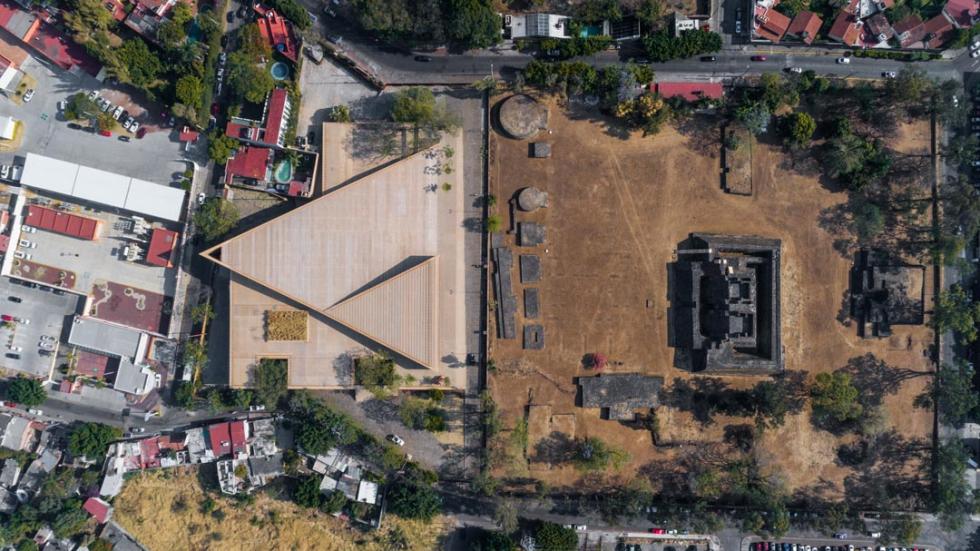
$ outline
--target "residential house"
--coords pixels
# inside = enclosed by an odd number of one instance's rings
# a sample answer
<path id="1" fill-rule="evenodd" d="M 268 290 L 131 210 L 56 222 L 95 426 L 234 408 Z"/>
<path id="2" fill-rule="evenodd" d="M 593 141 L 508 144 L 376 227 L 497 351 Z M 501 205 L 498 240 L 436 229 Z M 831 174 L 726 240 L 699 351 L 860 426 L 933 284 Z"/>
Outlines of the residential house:
<path id="1" fill-rule="evenodd" d="M 232 117 L 226 127 L 226 135 L 251 144 L 263 146 L 284 147 L 286 134 L 292 109 L 288 92 L 285 88 L 276 88 L 270 94 L 265 104 L 263 118 L 263 123 Z"/>
<path id="2" fill-rule="evenodd" d="M 225 166 L 225 185 L 232 185 L 237 184 L 251 186 L 269 181 L 271 177 L 272 150 L 267 148 L 243 145 L 229 159 Z"/>
<path id="3" fill-rule="evenodd" d="M 679 97 L 687 101 L 692 102 L 704 99 L 719 99 L 723 97 L 723 85 L 719 82 L 657 82 L 650 85 L 651 90 L 664 98 Z"/>
<path id="4" fill-rule="evenodd" d="M 675 37 L 680 37 L 681 34 L 688 31 L 697 30 L 700 22 L 699 20 L 691 18 L 683 14 L 674 11 L 673 18 L 673 31 Z"/>
<path id="5" fill-rule="evenodd" d="M 775 43 L 779 42 L 787 31 L 791 22 L 787 16 L 771 8 L 766 8 L 758 4 L 755 7 L 755 35 L 759 38 Z"/>
<path id="6" fill-rule="evenodd" d="M 20 479 L 20 466 L 18 462 L 15 458 L 8 458 L 3 463 L 2 469 L 0 469 L 0 488 L 11 490 L 16 488 L 17 484 Z"/>
<path id="7" fill-rule="evenodd" d="M 273 9 L 257 3 L 252 7 L 259 16 L 257 21 L 260 33 L 273 50 L 294 63 L 297 61 L 300 45 L 290 23 Z"/>
<path id="8" fill-rule="evenodd" d="M 978 4 L 977 0 L 949 0 L 943 8 L 943 13 L 958 29 L 966 29 L 971 27 L 977 19 L 978 9 Z"/>
<path id="9" fill-rule="evenodd" d="M 902 48 L 921 47 L 921 43 L 926 33 L 923 22 L 917 15 L 911 15 L 897 22 L 893 26 L 893 30 L 896 38 Z"/>
<path id="10" fill-rule="evenodd" d="M 166 15 L 176 4 L 176 0 L 136 0 L 131 11 L 124 21 L 125 26 L 129 28 L 149 41 L 156 43 L 158 30 L 161 24 L 166 21 Z"/>
<path id="11" fill-rule="evenodd" d="M 562 15 L 539 13 L 530 13 L 518 15 L 504 15 L 504 34 L 512 39 L 529 38 L 570 38 L 568 27 L 570 17 Z"/>
<path id="12" fill-rule="evenodd" d="M 934 49 L 938 49 L 956 36 L 956 30 L 951 20 L 945 14 L 941 13 L 923 23 L 924 35 L 923 40 L 926 48 Z"/>
<path id="13" fill-rule="evenodd" d="M 837 16 L 828 33 L 828 38 L 851 47 L 856 47 L 861 45 L 861 41 L 863 24 L 852 11 L 848 11 L 848 8 L 844 8 Z"/>
<path id="14" fill-rule="evenodd" d="M 105 501 L 97 497 L 90 497 L 83 505 L 83 509 L 91 515 L 96 520 L 98 524 L 105 524 L 112 515 L 113 509 L 111 505 Z"/>
<path id="15" fill-rule="evenodd" d="M 800 40 L 806 44 L 811 44 L 816 37 L 823 23 L 821 18 L 814 13 L 809 11 L 801 11 L 791 21 L 784 38 L 794 38 Z"/>
<path id="16" fill-rule="evenodd" d="M 18 492 L 22 491 L 31 496 L 38 492 L 44 479 L 55 469 L 60 462 L 62 455 L 60 450 L 47 449 L 38 458 L 31 462 L 26 470 L 18 487 Z"/>
<path id="17" fill-rule="evenodd" d="M 15 415 L 5 414 L 0 414 L 0 446 L 9 449 L 17 451 L 23 450 L 28 451 L 32 450 L 34 446 L 37 433 L 37 428 L 32 420 Z"/>
<path id="18" fill-rule="evenodd" d="M 879 43 L 885 43 L 895 35 L 894 31 L 890 23 L 884 13 L 879 12 L 865 20 L 868 35 Z"/>

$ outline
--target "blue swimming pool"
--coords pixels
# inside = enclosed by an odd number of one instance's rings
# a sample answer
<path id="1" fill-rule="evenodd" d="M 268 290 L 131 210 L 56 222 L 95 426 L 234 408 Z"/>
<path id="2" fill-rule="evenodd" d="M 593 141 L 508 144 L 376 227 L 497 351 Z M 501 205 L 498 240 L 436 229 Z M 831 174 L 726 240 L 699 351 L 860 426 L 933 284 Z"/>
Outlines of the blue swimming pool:
<path id="1" fill-rule="evenodd" d="M 286 79 L 289 75 L 289 66 L 282 62 L 275 62 L 271 67 L 270 71 L 272 76 L 276 80 L 281 81 Z"/>

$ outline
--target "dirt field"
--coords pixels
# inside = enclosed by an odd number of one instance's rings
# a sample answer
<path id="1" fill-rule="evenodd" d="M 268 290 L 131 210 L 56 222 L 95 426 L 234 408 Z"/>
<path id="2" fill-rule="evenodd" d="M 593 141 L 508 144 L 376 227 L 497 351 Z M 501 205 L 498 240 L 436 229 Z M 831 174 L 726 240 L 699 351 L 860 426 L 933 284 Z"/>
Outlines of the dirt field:
<path id="1" fill-rule="evenodd" d="M 123 491 L 114 501 L 116 521 L 151 550 L 206 549 L 213 551 L 250 549 L 339 551 L 356 550 L 380 551 L 384 549 L 388 532 L 396 526 L 403 530 L 414 551 L 427 551 L 436 547 L 446 528 L 438 518 L 431 525 L 387 515 L 379 532 L 365 533 L 349 528 L 346 523 L 327 515 L 310 512 L 286 501 L 259 494 L 254 504 L 242 508 L 234 507 L 234 501 L 213 496 L 224 516 L 223 520 L 201 512 L 200 505 L 207 497 L 201 489 L 194 469 L 181 474 L 174 470 L 144 474 L 127 481 Z M 186 505 L 182 510 L 175 502 Z"/>
<path id="2" fill-rule="evenodd" d="M 536 454 L 535 442 L 560 428 L 578 438 L 597 436 L 630 452 L 633 462 L 620 474 L 630 477 L 646 464 L 672 457 L 652 444 L 650 432 L 599 419 L 599 411 L 576 408 L 573 378 L 589 374 L 581 364 L 586 353 L 603 352 L 611 360 L 606 372 L 640 372 L 664 377 L 668 389 L 675 378 L 688 379 L 690 374 L 673 367 L 674 350 L 667 346 L 668 268 L 679 242 L 692 232 L 754 235 L 782 240 L 781 328 L 786 370 L 814 374 L 851 366 L 858 386 L 880 394 L 889 426 L 908 438 L 929 437 L 931 413 L 911 406 L 928 381 L 926 353 L 933 337 L 926 327 L 895 326 L 893 338 L 878 340 L 858 338 L 855 327 L 838 322 L 852 262 L 833 249 L 834 237 L 817 224 L 821 210 L 845 201 L 845 194 L 832 192 L 817 179 L 783 168 L 785 159 L 780 147 L 757 142 L 752 154 L 752 196 L 729 195 L 721 190 L 719 150 L 699 139 L 666 127 L 658 136 L 625 140 L 607 133 L 601 121 L 573 119 L 552 104 L 549 134 L 537 137 L 552 143 L 552 159 L 528 159 L 528 144 L 492 134 L 490 187 L 505 229 L 513 228 L 508 201 L 522 187 L 535 184 L 550 194 L 550 207 L 533 213 L 519 213 L 518 220 L 544 223 L 548 235 L 543 247 L 515 248 L 515 234 L 503 236 L 517 252 L 541 255 L 542 281 L 528 286 L 538 287 L 545 346 L 541 351 L 521 350 L 522 307 L 518 305 L 517 340 L 500 340 L 492 329 L 491 356 L 498 366 L 489 383 L 503 413 L 505 427 L 513 427 L 529 406 L 548 405 L 551 411 L 535 408 L 529 423 L 528 456 Z M 829 497 L 839 492 L 849 470 L 835 464 L 838 437 L 812 427 L 807 409 L 775 430 L 768 430 L 758 447 L 796 450 L 792 453 L 767 454 L 785 474 L 787 489 L 821 486 Z M 696 422 L 689 412 L 662 406 L 657 410 L 663 440 L 677 442 L 721 442 L 726 425 L 752 423 L 752 419 L 716 417 L 710 426 Z M 928 126 L 918 124 L 901 128 L 896 148 L 908 153 L 927 151 Z M 557 487 L 580 478 L 572 468 L 537 464 L 531 458 L 531 475 Z M 733 387 L 748 388 L 761 377 L 720 377 Z M 870 353 L 887 365 L 875 368 L 855 360 Z M 515 296 L 523 296 L 518 273 L 514 273 Z M 932 290 L 925 288 L 926 311 L 932 300 Z"/>

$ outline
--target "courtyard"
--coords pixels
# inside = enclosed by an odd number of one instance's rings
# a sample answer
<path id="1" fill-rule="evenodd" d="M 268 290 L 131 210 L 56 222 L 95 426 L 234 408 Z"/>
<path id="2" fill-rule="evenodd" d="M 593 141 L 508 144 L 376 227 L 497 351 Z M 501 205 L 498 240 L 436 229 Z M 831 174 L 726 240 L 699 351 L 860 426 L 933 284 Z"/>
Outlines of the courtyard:
<path id="1" fill-rule="evenodd" d="M 932 334 L 926 325 L 898 325 L 887 338 L 861 338 L 847 315 L 849 275 L 854 259 L 835 250 L 836 235 L 820 227 L 821 214 L 846 201 L 846 194 L 827 187 L 817 176 L 791 170 L 781 147 L 761 142 L 752 147 L 752 196 L 726 194 L 720 183 L 720 153 L 702 131 L 665 127 L 657 136 L 624 138 L 607 133 L 600 119 L 576 116 L 550 102 L 549 128 L 535 139 L 551 143 L 551 158 L 529 158 L 529 143 L 491 132 L 490 187 L 501 229 L 497 239 L 517 254 L 540 256 L 540 281 L 529 286 L 536 289 L 536 320 L 525 320 L 526 308 L 516 307 L 516 326 L 541 325 L 544 345 L 539 349 L 523 349 L 520 329 L 512 340 L 499 338 L 492 304 L 489 327 L 493 365 L 489 386 L 503 416 L 504 436 L 526 418 L 525 460 L 495 465 L 499 476 L 512 479 L 526 477 L 554 485 L 583 479 L 570 464 L 549 458 L 556 442 L 596 437 L 630 454 L 619 475 L 648 474 L 654 487 L 664 483 L 662 474 L 680 469 L 680 457 L 711 450 L 733 455 L 728 436 L 740 427 L 751 427 L 752 419 L 705 413 L 678 399 L 681 390 L 703 384 L 707 374 L 718 387 L 744 390 L 769 376 L 695 373 L 677 366 L 670 324 L 670 264 L 677 262 L 678 246 L 692 233 L 753 236 L 781 241 L 779 320 L 784 377 L 810 378 L 821 372 L 848 370 L 866 400 L 880 403 L 886 427 L 912 442 L 931 437 L 931 411 L 913 408 L 913 400 L 926 387 Z M 787 491 L 811 489 L 827 498 L 843 495 L 846 478 L 856 473 L 837 459 L 840 445 L 849 443 L 854 435 L 839 436 L 812 426 L 807 407 L 787 416 L 782 426 L 766 429 L 754 443 L 760 467 L 779 472 Z M 589 355 L 598 353 L 609 358 L 605 373 L 637 373 L 664 379 L 656 414 L 656 445 L 649 425 L 602 419 L 599 408 L 579 408 L 575 378 L 594 375 L 587 367 Z M 928 151 L 928 125 L 903 123 L 892 146 L 905 154 Z M 511 206 L 518 191 L 532 184 L 548 194 L 549 206 L 523 213 Z M 516 223 L 538 223 L 545 228 L 545 242 L 532 248 L 517 246 Z M 521 301 L 520 278 L 514 269 L 515 295 Z M 925 286 L 926 312 L 932 301 L 932 288 Z"/>

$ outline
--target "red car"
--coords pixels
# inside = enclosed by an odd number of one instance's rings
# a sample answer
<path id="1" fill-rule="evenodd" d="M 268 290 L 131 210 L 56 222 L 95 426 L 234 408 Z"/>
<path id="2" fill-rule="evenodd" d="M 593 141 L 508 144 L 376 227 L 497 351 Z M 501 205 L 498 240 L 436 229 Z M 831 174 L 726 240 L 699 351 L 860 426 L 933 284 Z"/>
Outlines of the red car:
<path id="1" fill-rule="evenodd" d="M 145 136 L 146 132 L 146 128 L 144 127 L 140 127 L 137 132 L 136 135 L 137 139 L 141 139 Z"/>
<path id="2" fill-rule="evenodd" d="M 107 137 L 111 137 L 112 133 L 110 131 L 102 130 L 100 132 L 99 130 L 99 135 Z"/>
<path id="3" fill-rule="evenodd" d="M 0 315 L 0 320 L 7 322 L 10 322 L 14 321 L 14 317 L 9 315 L 3 314 L 5 315 Z"/>
<path id="4" fill-rule="evenodd" d="M 767 61 L 767 56 L 763 55 L 754 55 L 756 56 L 751 56 L 751 61 Z"/>
<path id="5" fill-rule="evenodd" d="M 665 534 L 666 532 L 664 528 L 652 528 L 648 531 L 653 534 Z"/>

